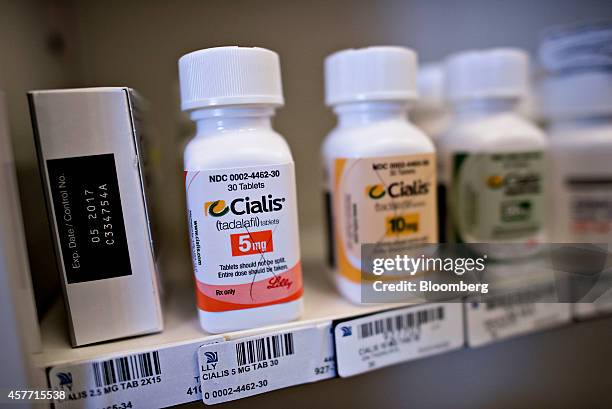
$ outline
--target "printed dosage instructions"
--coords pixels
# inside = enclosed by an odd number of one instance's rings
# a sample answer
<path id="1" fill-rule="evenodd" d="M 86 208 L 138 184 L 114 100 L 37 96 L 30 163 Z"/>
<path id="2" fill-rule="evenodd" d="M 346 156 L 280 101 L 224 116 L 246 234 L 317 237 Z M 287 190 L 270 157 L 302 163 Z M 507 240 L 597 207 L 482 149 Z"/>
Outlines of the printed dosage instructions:
<path id="1" fill-rule="evenodd" d="M 197 356 L 197 350 L 201 345 L 223 341 L 223 337 L 219 336 L 203 342 L 199 342 L 125 355 L 115 356 L 99 360 L 52 367 L 48 372 L 49 384 L 53 390 L 66 392 L 64 399 L 53 401 L 57 408 L 73 409 L 86 407 L 90 408 L 111 408 L 115 409 L 164 407 L 176 405 L 201 399 L 201 387 L 199 383 Z"/>
<path id="2" fill-rule="evenodd" d="M 291 386 L 336 377 L 331 322 L 284 332 L 276 332 L 235 340 L 203 346 L 198 350 L 199 367 L 203 401 L 207 404 L 215 404 L 243 398 Z"/>
<path id="3" fill-rule="evenodd" d="M 463 347 L 463 316 L 461 303 L 437 303 L 412 306 L 379 313 L 355 319 L 335 323 L 334 332 L 338 373 L 342 378 L 371 371 L 379 368 L 449 351 Z"/>

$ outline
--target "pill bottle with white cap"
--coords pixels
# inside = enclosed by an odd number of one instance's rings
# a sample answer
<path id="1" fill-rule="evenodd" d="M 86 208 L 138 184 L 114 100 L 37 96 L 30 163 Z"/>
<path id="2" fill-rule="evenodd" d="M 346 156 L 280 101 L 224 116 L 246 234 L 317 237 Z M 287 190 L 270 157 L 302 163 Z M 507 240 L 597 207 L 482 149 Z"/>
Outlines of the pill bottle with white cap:
<path id="1" fill-rule="evenodd" d="M 527 53 L 511 47 L 485 50 L 466 51 L 449 56 L 445 64 L 446 92 L 453 109 L 453 117 L 449 129 L 440 139 L 439 148 L 444 176 L 447 186 L 448 241 L 462 243 L 513 243 L 513 246 L 499 247 L 499 254 L 491 254 L 501 258 L 525 255 L 538 250 L 538 245 L 546 240 L 545 203 L 546 137 L 537 127 L 517 114 L 517 104 L 524 95 L 528 85 L 529 60 Z"/>
<path id="2" fill-rule="evenodd" d="M 445 96 L 444 85 L 444 67 L 442 63 L 430 63 L 420 66 L 417 75 L 418 99 L 415 104 L 414 108 L 410 111 L 410 117 L 416 126 L 425 132 L 426 135 L 431 138 L 435 145 L 438 138 L 447 130 L 451 117 Z"/>
<path id="3" fill-rule="evenodd" d="M 583 71 L 585 70 L 554 75 L 546 79 L 542 84 L 540 91 L 543 112 L 549 123 L 548 131 L 550 146 L 551 181 L 551 238 L 552 242 L 575 243 L 612 243 L 612 72 L 603 70 Z"/>
<path id="4" fill-rule="evenodd" d="M 451 113 L 446 100 L 444 84 L 444 65 L 441 63 L 428 63 L 419 67 L 417 75 L 417 88 L 419 97 L 410 113 L 410 117 L 414 124 L 424 132 L 432 141 L 436 145 L 439 139 L 447 130 L 450 124 L 451 117 Z M 443 172 L 437 171 L 438 237 L 439 243 L 446 243 L 446 185 L 443 179 Z M 437 160 L 439 169 L 441 161 Z"/>
<path id="5" fill-rule="evenodd" d="M 179 73 L 182 109 L 188 112 L 197 125 L 196 135 L 185 147 L 184 162 L 188 219 L 195 276 L 198 311 L 203 330 L 214 333 L 244 329 L 296 319 L 302 312 L 302 284 L 294 164 L 290 150 L 284 138 L 272 129 L 271 119 L 276 109 L 284 104 L 281 81 L 279 57 L 275 52 L 263 48 L 219 47 L 192 52 L 179 59 Z"/>
<path id="6" fill-rule="evenodd" d="M 337 124 L 324 141 L 322 151 L 325 173 L 325 188 L 329 228 L 329 265 L 340 293 L 352 302 L 361 303 L 361 245 L 374 243 L 379 250 L 400 253 L 404 249 L 419 243 L 437 243 L 435 149 L 430 139 L 420 130 L 409 122 L 407 114 L 410 104 L 417 99 L 416 81 L 417 57 L 414 51 L 401 47 L 382 46 L 339 51 L 327 57 L 325 64 L 325 84 L 326 104 L 332 107 L 338 118 Z"/>

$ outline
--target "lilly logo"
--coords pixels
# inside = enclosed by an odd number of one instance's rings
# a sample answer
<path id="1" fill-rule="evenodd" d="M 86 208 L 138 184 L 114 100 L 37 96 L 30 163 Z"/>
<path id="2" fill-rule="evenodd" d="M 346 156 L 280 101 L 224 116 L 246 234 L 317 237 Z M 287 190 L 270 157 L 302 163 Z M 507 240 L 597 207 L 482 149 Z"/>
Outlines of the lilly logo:
<path id="1" fill-rule="evenodd" d="M 216 352 L 205 352 L 206 362 L 209 363 L 214 363 L 218 362 L 218 353 Z"/>
<path id="2" fill-rule="evenodd" d="M 504 181 L 502 176 L 498 175 L 492 175 L 487 178 L 487 184 L 490 188 L 495 189 L 499 188 L 503 185 Z"/>
<path id="3" fill-rule="evenodd" d="M 73 380 L 71 372 L 60 372 L 56 374 L 56 375 L 59 380 L 59 386 L 62 387 L 66 386 L 70 391 L 72 390 Z"/>
<path id="4" fill-rule="evenodd" d="M 224 200 L 218 200 L 210 202 L 206 202 L 204 206 L 204 212 L 206 216 L 210 215 L 214 217 L 220 217 L 228 213 L 230 209 L 226 205 Z"/>
<path id="5" fill-rule="evenodd" d="M 372 185 L 366 186 L 366 195 L 371 198 L 374 199 L 379 199 L 385 196 L 386 192 L 385 187 L 381 184 L 374 184 L 376 185 Z"/>

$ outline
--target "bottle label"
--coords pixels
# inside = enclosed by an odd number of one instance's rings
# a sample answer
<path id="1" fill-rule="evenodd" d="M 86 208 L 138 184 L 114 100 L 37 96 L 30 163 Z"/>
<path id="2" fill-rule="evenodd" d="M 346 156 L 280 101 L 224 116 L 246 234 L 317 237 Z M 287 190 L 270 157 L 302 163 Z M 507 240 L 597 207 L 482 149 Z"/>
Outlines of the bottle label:
<path id="1" fill-rule="evenodd" d="M 185 171 L 185 177 L 192 256 L 196 278 L 198 307 L 203 311 L 216 312 L 258 307 L 298 300 L 302 294 L 302 280 L 300 259 L 294 166 L 292 162 L 286 164 L 240 168 L 229 168 L 199 171 Z"/>
<path id="2" fill-rule="evenodd" d="M 612 162 L 610 158 L 612 154 L 612 146 L 604 143 L 580 145 L 572 143 L 568 144 L 551 145 L 551 182 L 554 205 L 551 210 L 551 224 L 552 238 L 556 242 L 593 243 L 612 243 Z"/>
<path id="3" fill-rule="evenodd" d="M 612 237 L 612 175 L 605 175 L 601 174 L 588 176 L 579 175 L 575 176 L 568 176 L 565 180 L 565 190 L 561 202 L 568 206 L 567 230 L 568 236 L 574 238 L 578 241 L 597 242 L 609 242 Z"/>
<path id="4" fill-rule="evenodd" d="M 528 151 L 524 152 L 484 153 L 457 153 L 453 156 L 452 167 L 452 213 L 455 241 L 470 243 L 475 242 L 508 241 L 532 244 L 542 241 L 544 194 L 543 196 L 544 153 L 540 151 Z"/>
<path id="5" fill-rule="evenodd" d="M 357 283 L 361 282 L 361 244 L 378 243 L 383 251 L 392 247 L 394 252 L 399 252 L 421 243 L 437 243 L 435 154 L 429 153 L 406 156 L 396 156 L 369 158 L 336 158 L 334 162 L 332 199 L 337 271 L 346 278 Z"/>

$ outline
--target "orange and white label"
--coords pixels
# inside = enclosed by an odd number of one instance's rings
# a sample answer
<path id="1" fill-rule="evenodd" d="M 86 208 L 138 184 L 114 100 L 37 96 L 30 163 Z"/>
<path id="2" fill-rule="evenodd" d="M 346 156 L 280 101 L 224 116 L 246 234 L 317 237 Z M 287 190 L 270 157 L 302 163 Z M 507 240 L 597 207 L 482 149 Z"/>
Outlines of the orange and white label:
<path id="1" fill-rule="evenodd" d="M 195 275 L 198 307 L 205 311 L 216 312 L 258 307 L 298 300 L 302 294 L 302 281 L 299 244 L 294 169 L 293 162 L 274 166 L 217 169 L 202 171 L 187 171 L 185 177 L 192 256 Z"/>
<path id="2" fill-rule="evenodd" d="M 434 154 L 420 154 L 418 155 L 381 157 L 373 158 L 338 158 L 334 160 L 332 195 L 333 219 L 335 240 L 336 270 L 344 277 L 355 282 L 361 282 L 361 244 L 379 244 L 382 250 L 387 248 L 400 254 L 402 250 L 418 244 L 437 243 L 436 188 L 436 166 Z"/>

